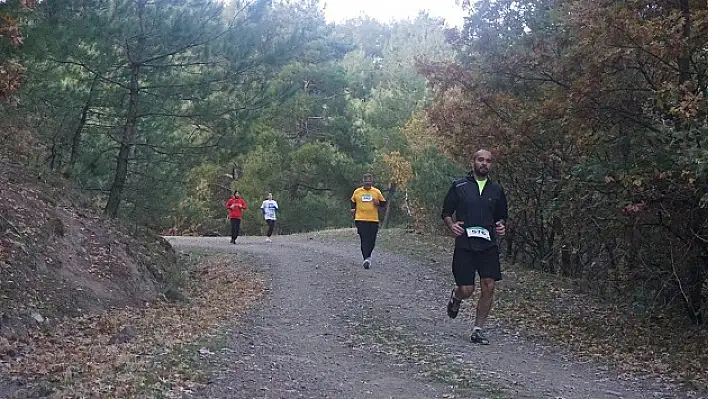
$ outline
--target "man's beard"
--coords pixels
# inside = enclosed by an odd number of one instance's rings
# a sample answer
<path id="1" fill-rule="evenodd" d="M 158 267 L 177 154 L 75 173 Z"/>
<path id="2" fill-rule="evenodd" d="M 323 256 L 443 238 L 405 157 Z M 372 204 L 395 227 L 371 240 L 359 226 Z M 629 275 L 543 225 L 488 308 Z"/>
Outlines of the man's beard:
<path id="1" fill-rule="evenodd" d="M 475 174 L 476 175 L 480 177 L 487 177 L 488 173 L 489 173 L 489 169 L 482 170 L 481 168 L 475 168 L 473 169 Z"/>

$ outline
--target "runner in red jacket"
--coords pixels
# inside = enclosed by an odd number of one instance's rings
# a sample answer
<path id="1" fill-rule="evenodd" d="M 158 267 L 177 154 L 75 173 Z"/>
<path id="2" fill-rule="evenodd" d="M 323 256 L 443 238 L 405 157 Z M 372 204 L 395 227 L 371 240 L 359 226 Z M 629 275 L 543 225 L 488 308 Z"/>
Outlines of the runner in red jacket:
<path id="1" fill-rule="evenodd" d="M 242 211 L 248 209 L 247 205 L 244 199 L 239 194 L 238 190 L 235 190 L 232 196 L 226 202 L 225 206 L 228 210 L 229 214 L 229 218 L 231 222 L 231 244 L 235 244 L 235 242 L 238 237 L 240 230 L 240 226 L 242 215 Z"/>

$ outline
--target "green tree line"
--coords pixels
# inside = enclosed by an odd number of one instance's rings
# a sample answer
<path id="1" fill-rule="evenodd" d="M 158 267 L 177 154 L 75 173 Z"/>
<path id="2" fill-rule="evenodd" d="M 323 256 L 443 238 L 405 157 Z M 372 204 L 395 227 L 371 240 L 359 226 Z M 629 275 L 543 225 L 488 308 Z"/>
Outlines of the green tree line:
<path id="1" fill-rule="evenodd" d="M 408 186 L 426 191 L 425 183 L 413 182 L 412 157 L 433 146 L 432 142 L 414 148 L 403 132 L 406 122 L 430 100 L 425 78 L 416 71 L 415 59 L 453 60 L 452 46 L 444 40 L 445 24 L 424 14 L 413 20 L 387 24 L 364 18 L 340 24 L 326 24 L 319 3 L 311 1 L 130 1 L 44 1 L 18 21 L 24 40 L 20 49 L 5 49 L 23 69 L 24 81 L 12 100 L 3 104 L 7 124 L 17 131 L 18 151 L 39 145 L 41 151 L 25 150 L 27 162 L 70 178 L 112 217 L 125 217 L 158 229 L 193 234 L 221 232 L 226 228 L 223 203 L 233 189 L 240 190 L 253 209 L 271 191 L 281 205 L 280 231 L 286 233 L 350 225 L 348 197 L 364 172 L 372 171 L 393 201 L 386 218 L 386 223 L 407 224 L 405 206 Z M 449 157 L 428 151 L 438 172 L 453 175 L 459 171 Z M 254 209 L 245 213 L 244 233 L 258 234 L 262 226 L 259 213 Z M 19 3 L 4 3 L 17 12 Z"/>

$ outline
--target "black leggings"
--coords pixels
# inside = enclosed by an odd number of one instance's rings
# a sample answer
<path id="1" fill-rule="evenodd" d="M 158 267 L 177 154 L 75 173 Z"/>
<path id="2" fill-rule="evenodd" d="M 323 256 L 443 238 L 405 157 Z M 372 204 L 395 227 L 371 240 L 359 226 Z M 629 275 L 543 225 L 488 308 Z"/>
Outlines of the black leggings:
<path id="1" fill-rule="evenodd" d="M 231 220 L 231 238 L 234 242 L 238 237 L 240 232 L 240 227 L 241 219 L 233 218 L 229 220 Z"/>
<path id="2" fill-rule="evenodd" d="M 267 219 L 266 221 L 268 225 L 267 237 L 271 237 L 272 234 L 274 229 L 275 224 L 275 220 Z"/>
<path id="3" fill-rule="evenodd" d="M 375 245 L 379 224 L 378 222 L 358 221 L 354 221 L 357 228 L 357 232 L 360 237 L 361 243 L 361 249 L 362 255 L 364 259 L 371 257 Z"/>

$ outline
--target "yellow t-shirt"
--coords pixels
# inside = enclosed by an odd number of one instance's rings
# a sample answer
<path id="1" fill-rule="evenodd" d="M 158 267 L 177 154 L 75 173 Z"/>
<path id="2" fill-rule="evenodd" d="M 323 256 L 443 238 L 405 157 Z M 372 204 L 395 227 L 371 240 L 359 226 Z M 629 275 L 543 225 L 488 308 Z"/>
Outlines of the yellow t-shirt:
<path id="1" fill-rule="evenodd" d="M 373 200 L 376 199 L 379 201 L 386 201 L 378 188 L 372 187 L 368 190 L 362 187 L 355 190 L 350 200 L 356 204 L 355 221 L 363 221 L 378 222 L 379 220 L 378 208 L 375 204 Z"/>

